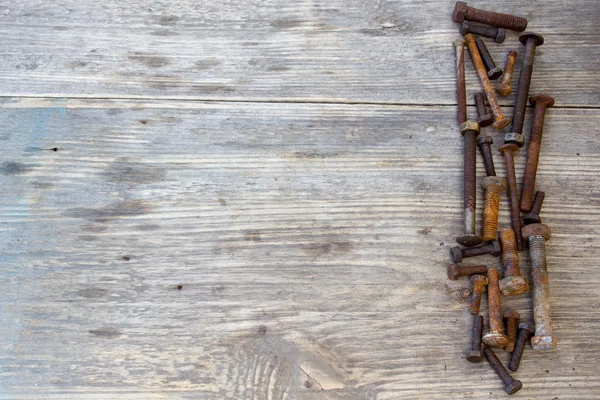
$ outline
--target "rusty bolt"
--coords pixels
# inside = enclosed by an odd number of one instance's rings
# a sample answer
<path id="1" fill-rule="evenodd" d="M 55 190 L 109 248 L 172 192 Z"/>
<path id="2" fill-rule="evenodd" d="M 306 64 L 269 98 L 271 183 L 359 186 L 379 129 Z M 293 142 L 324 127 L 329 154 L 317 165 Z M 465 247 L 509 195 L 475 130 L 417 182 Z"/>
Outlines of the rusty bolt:
<path id="1" fill-rule="evenodd" d="M 506 184 L 503 178 L 493 176 L 488 176 L 483 178 L 482 182 L 482 186 L 486 191 L 483 215 L 483 228 L 482 241 L 489 241 L 493 240 L 497 237 L 498 217 L 500 199 L 500 195 L 506 188 Z"/>
<path id="2" fill-rule="evenodd" d="M 481 153 L 484 163 L 486 171 L 486 176 L 496 176 L 495 168 L 492 154 L 491 149 L 491 144 L 493 144 L 493 137 L 489 136 L 481 137 L 477 138 L 477 143 Z"/>
<path id="3" fill-rule="evenodd" d="M 494 39 L 495 42 L 500 44 L 504 42 L 506 35 L 506 31 L 505 29 L 483 24 L 474 23 L 469 21 L 463 21 L 461 27 L 460 32 L 463 36 L 468 33 Z"/>
<path id="4" fill-rule="evenodd" d="M 453 247 L 450 249 L 450 253 L 452 261 L 456 263 L 460 263 L 463 259 L 476 256 L 489 254 L 493 256 L 499 256 L 501 253 L 500 243 L 496 240 L 494 240 L 489 243 L 477 247 L 467 248 L 461 248 L 458 246 Z M 487 274 L 487 272 L 476 272 L 479 273 Z"/>
<path id="5" fill-rule="evenodd" d="M 469 310 L 471 314 L 478 315 L 480 310 L 481 296 L 484 288 L 488 283 L 488 278 L 483 275 L 471 275 L 470 279 L 473 285 L 473 289 L 470 298 Z"/>
<path id="6" fill-rule="evenodd" d="M 517 250 L 522 252 L 523 248 L 523 240 L 521 234 L 521 225 L 519 199 L 517 189 L 517 183 L 514 162 L 514 151 L 518 150 L 518 146 L 515 144 L 506 144 L 499 148 L 499 151 L 504 154 L 507 177 L 507 182 L 509 197 L 511 217 L 511 227 L 515 233 Z"/>
<path id="7" fill-rule="evenodd" d="M 508 367 L 512 371 L 517 371 L 522 357 L 527 340 L 532 336 L 535 329 L 533 325 L 528 323 L 519 323 L 519 331 L 515 346 Z"/>
<path id="8" fill-rule="evenodd" d="M 511 352 L 515 349 L 514 348 L 517 336 L 517 325 L 520 318 L 520 314 L 515 311 L 505 310 L 504 314 L 504 318 L 506 321 L 506 334 L 509 340 L 509 342 L 505 348 L 506 351 Z"/>
<path id="9" fill-rule="evenodd" d="M 535 223 L 541 223 L 541 219 L 539 215 L 540 213 L 544 198 L 545 198 L 545 192 L 541 191 L 537 191 L 535 195 L 533 204 L 530 212 L 523 215 L 523 221 L 524 225 L 527 225 Z"/>
<path id="10" fill-rule="evenodd" d="M 474 94 L 474 98 L 477 110 L 478 115 L 478 119 L 477 121 L 481 127 L 486 127 L 492 124 L 493 118 L 491 114 L 487 113 L 485 101 L 484 94 L 483 92 L 477 92 Z"/>
<path id="11" fill-rule="evenodd" d="M 545 245 L 545 241 L 549 240 L 551 236 L 551 229 L 546 225 L 541 223 L 528 225 L 523 228 L 523 236 L 529 240 L 529 250 L 531 262 L 531 270 L 534 288 L 533 292 L 534 318 L 536 328 L 535 335 L 531 340 L 532 347 L 536 350 L 548 350 L 556 347 L 556 340 L 552 333 L 552 324 L 550 314 L 549 288 L 546 262 Z"/>
<path id="12" fill-rule="evenodd" d="M 483 265 L 465 266 L 458 266 L 454 264 L 450 264 L 447 268 L 447 274 L 449 279 L 454 281 L 459 279 L 461 277 L 465 276 L 469 276 L 477 274 L 487 274 L 487 267 Z"/>
<path id="13" fill-rule="evenodd" d="M 514 71 L 514 67 L 516 60 L 517 56 L 517 52 L 513 50 L 509 52 L 506 61 L 503 75 L 502 76 L 501 82 L 496 88 L 496 93 L 501 96 L 505 97 L 510 95 L 512 92 L 512 88 L 511 83 L 512 79 L 512 75 Z"/>
<path id="14" fill-rule="evenodd" d="M 464 51 L 465 40 L 455 40 L 453 43 L 455 48 L 456 60 L 457 82 L 457 117 L 459 125 L 460 125 L 467 121 L 467 108 L 465 78 Z"/>
<path id="15" fill-rule="evenodd" d="M 472 34 L 466 34 L 465 38 L 473 64 L 478 74 L 481 83 L 487 98 L 494 117 L 494 122 L 493 127 L 497 129 L 502 129 L 510 123 L 510 120 L 503 115 L 501 111 L 500 106 L 495 96 L 494 90 L 489 80 L 487 73 L 480 55 L 474 38 Z"/>
<path id="16" fill-rule="evenodd" d="M 489 332 L 483 338 L 483 343 L 489 347 L 498 348 L 504 348 L 508 343 L 508 338 L 503 333 L 503 324 L 501 310 L 501 303 L 499 287 L 498 285 L 499 273 L 496 268 L 489 268 L 487 273 L 488 281 L 488 301 L 489 321 L 490 327 Z"/>
<path id="17" fill-rule="evenodd" d="M 503 73 L 502 69 L 498 68 L 495 63 L 485 44 L 481 38 L 477 37 L 475 41 L 484 65 L 487 72 L 488 78 L 491 80 L 495 80 L 499 78 Z"/>
<path id="18" fill-rule="evenodd" d="M 554 99 L 550 96 L 546 94 L 535 95 L 529 98 L 530 103 L 535 105 L 533 121 L 529 141 L 526 164 L 524 172 L 520 206 L 522 212 L 529 212 L 532 207 L 536 178 L 537 169 L 541 144 L 542 139 L 545 114 L 546 109 L 554 105 Z"/>
<path id="19" fill-rule="evenodd" d="M 518 31 L 525 31 L 528 22 L 526 18 L 521 17 L 508 14 L 502 14 L 474 8 L 468 6 L 465 2 L 457 1 L 454 9 L 452 18 L 454 22 L 462 23 L 465 20 L 479 22 L 485 24 L 507 29 Z"/>
<path id="20" fill-rule="evenodd" d="M 506 296 L 516 296 L 527 292 L 528 288 L 527 280 L 521 275 L 519 268 L 519 261 L 518 254 L 516 250 L 515 235 L 512 229 L 501 229 L 500 238 L 502 245 L 502 257 L 504 269 L 504 277 L 499 283 L 501 293 Z"/>
<path id="21" fill-rule="evenodd" d="M 496 372 L 502 380 L 505 385 L 505 390 L 507 394 L 511 395 L 517 392 L 522 388 L 522 384 L 519 380 L 515 380 L 506 369 L 496 355 L 493 350 L 487 348 L 483 351 L 486 358 L 492 367 Z"/>
<path id="22" fill-rule="evenodd" d="M 483 317 L 480 315 L 474 315 L 473 318 L 472 339 L 470 352 L 466 358 L 469 362 L 478 363 L 483 361 L 482 344 L 481 340 L 483 327 Z"/>

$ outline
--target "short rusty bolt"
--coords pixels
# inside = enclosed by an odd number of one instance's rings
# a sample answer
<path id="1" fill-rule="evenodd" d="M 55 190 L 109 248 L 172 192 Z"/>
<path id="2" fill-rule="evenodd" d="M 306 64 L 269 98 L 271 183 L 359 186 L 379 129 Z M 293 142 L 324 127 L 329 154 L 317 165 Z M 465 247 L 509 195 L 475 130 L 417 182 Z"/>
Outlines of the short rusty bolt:
<path id="1" fill-rule="evenodd" d="M 533 334 L 535 328 L 532 324 L 528 323 L 519 323 L 519 329 L 518 336 L 516 342 L 508 367 L 512 371 L 517 371 L 519 367 L 526 343 Z"/>
<path id="2" fill-rule="evenodd" d="M 508 14 L 502 14 L 474 8 L 468 6 L 465 2 L 457 1 L 454 9 L 452 18 L 454 22 L 462 23 L 465 20 L 479 22 L 485 24 L 516 31 L 525 31 L 528 22 L 526 18 L 521 17 Z"/>
<path id="3" fill-rule="evenodd" d="M 519 202 L 519 198 L 517 190 L 517 184 L 514 161 L 514 153 L 519 147 L 515 144 L 506 144 L 499 148 L 499 151 L 504 154 L 507 177 L 507 182 L 510 205 L 511 219 L 511 227 L 515 233 L 517 250 L 522 252 L 523 248 L 523 240 L 521 234 L 521 220 Z"/>
<path id="4" fill-rule="evenodd" d="M 450 255 L 453 262 L 458 263 L 462 262 L 462 259 L 476 256 L 485 255 L 499 256 L 501 253 L 501 249 L 500 244 L 498 240 L 494 240 L 489 243 L 477 247 L 467 248 L 461 248 L 458 246 L 452 247 L 450 250 Z M 479 273 L 487 274 L 487 270 L 486 272 L 476 272 Z M 466 268 L 464 267 L 458 267 L 461 268 Z"/>
<path id="5" fill-rule="evenodd" d="M 488 78 L 491 80 L 495 80 L 499 78 L 503 73 L 502 69 L 498 68 L 495 63 L 485 44 L 481 38 L 477 37 L 475 40 L 478 49 L 484 65 L 487 72 Z"/>
<path id="6" fill-rule="evenodd" d="M 542 204 L 545 197 L 545 192 L 541 191 L 537 191 L 535 195 L 533 204 L 530 212 L 523 215 L 523 221 L 524 225 L 529 225 L 535 223 L 541 223 L 541 219 L 539 215 L 541 211 Z"/>
<path id="7" fill-rule="evenodd" d="M 484 344 L 489 347 L 496 348 L 504 348 L 508 343 L 508 339 L 503 332 L 503 325 L 501 309 L 501 302 L 499 286 L 498 287 L 499 271 L 495 268 L 488 268 L 488 299 L 489 321 L 490 328 L 488 333 L 482 339 Z"/>
<path id="8" fill-rule="evenodd" d="M 480 310 L 480 306 L 483 289 L 488 283 L 488 278 L 483 275 L 471 275 L 470 279 L 473 285 L 473 289 L 469 301 L 469 309 L 470 313 L 474 315 L 479 314 Z"/>
<path id="9" fill-rule="evenodd" d="M 483 178 L 482 185 L 486 193 L 483 213 L 482 236 L 483 241 L 490 241 L 496 239 L 497 235 L 499 206 L 500 202 L 500 195 L 506 188 L 506 184 L 504 179 L 496 176 L 488 176 Z"/>
<path id="10" fill-rule="evenodd" d="M 496 93 L 500 96 L 504 97 L 509 96 L 512 92 L 512 88 L 511 84 L 512 80 L 512 76 L 514 71 L 514 67 L 517 57 L 517 52 L 513 50 L 509 52 L 506 61 L 503 76 L 502 74 L 501 82 L 496 88 Z"/>
<path id="11" fill-rule="evenodd" d="M 503 115 L 501 111 L 500 106 L 496 98 L 493 87 L 490 82 L 474 38 L 472 34 L 467 34 L 465 37 L 471 58 L 478 75 L 492 112 L 494 119 L 493 127 L 497 129 L 501 129 L 507 126 L 511 121 Z"/>
<path id="12" fill-rule="evenodd" d="M 517 328 L 518 322 L 520 318 L 520 314 L 518 312 L 509 310 L 505 310 L 504 314 L 504 318 L 506 321 L 506 334 L 509 340 L 509 342 L 505 348 L 506 352 L 513 352 L 517 337 Z"/>
<path id="13" fill-rule="evenodd" d="M 495 42 L 500 44 L 504 42 L 506 35 L 506 31 L 505 29 L 483 24 L 474 23 L 469 21 L 463 21 L 460 32 L 463 36 L 469 33 L 489 38 L 494 39 Z"/>
<path id="14" fill-rule="evenodd" d="M 502 380 L 505 385 L 505 392 L 510 395 L 514 394 L 522 388 L 522 384 L 519 380 L 515 380 L 506 369 L 496 355 L 492 349 L 484 348 L 484 354 L 489 363 L 499 376 Z"/>
<path id="15" fill-rule="evenodd" d="M 522 212 L 529 212 L 533 205 L 533 199 L 535 188 L 537 170 L 543 132 L 543 128 L 546 109 L 554 105 L 554 99 L 550 96 L 546 94 L 542 94 L 530 97 L 529 102 L 535 106 L 533 121 L 529 140 L 526 165 L 524 171 L 520 207 Z"/>
<path id="16" fill-rule="evenodd" d="M 478 119 L 477 121 L 481 127 L 486 127 L 492 124 L 493 120 L 492 115 L 487 112 L 485 101 L 484 92 L 477 92 L 474 94 L 474 98 L 477 110 L 478 115 Z"/>
<path id="17" fill-rule="evenodd" d="M 482 350 L 482 344 L 481 340 L 483 327 L 483 317 L 480 315 L 474 315 L 473 318 L 472 339 L 470 352 L 466 358 L 469 362 L 476 363 L 482 362 L 484 357 Z"/>
<path id="18" fill-rule="evenodd" d="M 516 250 L 515 235 L 512 229 L 502 229 L 500 233 L 500 239 L 502 246 L 502 258 L 504 269 L 504 277 L 499 283 L 501 293 L 506 296 L 516 296 L 527 292 L 528 288 L 527 280 L 521 275 L 519 267 L 519 258 Z"/>
<path id="19" fill-rule="evenodd" d="M 481 274 L 486 275 L 487 273 L 487 267 L 483 265 L 465 266 L 458 266 L 454 264 L 447 265 L 447 274 L 449 279 L 454 281 L 459 279 L 461 277 L 465 276 L 469 276 L 477 274 Z"/>
<path id="20" fill-rule="evenodd" d="M 493 144 L 493 138 L 490 136 L 486 136 L 484 137 L 482 136 L 477 139 L 477 143 L 481 153 L 486 171 L 486 176 L 496 176 L 495 168 L 491 148 L 491 144 Z"/>
<path id="21" fill-rule="evenodd" d="M 536 328 L 535 333 L 531 340 L 532 347 L 536 350 L 549 350 L 556 347 L 556 340 L 552 333 L 552 324 L 550 314 L 550 306 L 548 276 L 546 263 L 545 242 L 551 238 L 551 230 L 546 224 L 533 224 L 523 227 L 523 236 L 529 240 L 529 250 L 531 262 L 531 270 L 534 288 L 533 293 L 534 319 Z"/>

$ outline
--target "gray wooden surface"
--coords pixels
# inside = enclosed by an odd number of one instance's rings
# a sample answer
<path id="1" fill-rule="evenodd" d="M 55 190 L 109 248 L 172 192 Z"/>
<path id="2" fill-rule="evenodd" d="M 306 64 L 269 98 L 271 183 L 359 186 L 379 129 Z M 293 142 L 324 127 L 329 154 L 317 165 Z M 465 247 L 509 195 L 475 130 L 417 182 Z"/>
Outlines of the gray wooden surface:
<path id="1" fill-rule="evenodd" d="M 308 1 L 189 2 L 98 2 L 65 0 L 53 3 L 30 0 L 22 3 L 0 3 L 0 89 L 0 187 L 0 398 L 13 399 L 191 398 L 196 399 L 297 399 L 504 398 L 502 384 L 487 364 L 470 364 L 465 359 L 472 319 L 458 293 L 467 283 L 445 279 L 448 250 L 461 228 L 462 144 L 455 119 L 452 39 L 458 36 L 450 15 L 454 2 Z M 518 12 L 547 38 L 537 57 L 531 92 L 549 91 L 558 104 L 548 112 L 537 186 L 547 193 L 542 217 L 554 230 L 548 252 L 553 321 L 559 348 L 546 354 L 528 349 L 517 376 L 525 386 L 514 398 L 600 398 L 599 302 L 600 156 L 597 4 L 592 1 L 515 4 L 498 0 L 493 9 Z M 531 294 L 503 302 L 531 320 Z M 523 49 L 512 33 L 505 45 L 489 47 L 501 60 L 510 48 Z M 507 196 L 502 201 L 501 225 L 509 226 Z M 525 152 L 517 154 L 517 175 L 522 175 Z M 473 70 L 468 71 L 469 88 L 479 88 Z M 523 274 L 529 275 L 528 255 L 521 253 Z M 479 261 L 498 266 L 500 260 L 485 256 Z M 496 168 L 504 175 L 501 158 L 496 156 Z M 499 144 L 501 134 L 486 128 Z M 477 174 L 485 174 L 480 159 Z"/>

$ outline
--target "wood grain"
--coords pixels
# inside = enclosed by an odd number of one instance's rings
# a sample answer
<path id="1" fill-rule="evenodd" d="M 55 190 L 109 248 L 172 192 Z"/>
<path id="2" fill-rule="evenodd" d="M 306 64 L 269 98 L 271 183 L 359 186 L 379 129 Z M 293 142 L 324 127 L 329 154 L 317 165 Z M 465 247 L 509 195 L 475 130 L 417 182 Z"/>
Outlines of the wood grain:
<path id="1" fill-rule="evenodd" d="M 458 293 L 467 281 L 448 282 L 445 275 L 449 249 L 461 228 L 461 141 L 452 107 L 359 106 L 338 104 L 291 104 L 10 98 L 1 103 L 3 156 L 0 173 L 0 263 L 2 286 L 0 293 L 0 396 L 12 399 L 53 398 L 336 399 L 503 398 L 503 386 L 488 365 L 466 363 L 471 317 Z M 542 215 L 555 234 L 548 244 L 552 313 L 559 349 L 544 354 L 527 349 L 517 377 L 524 383 L 520 398 L 599 398 L 600 386 L 598 381 L 600 274 L 598 267 L 600 137 L 597 129 L 600 111 L 585 109 L 549 109 L 537 183 L 547 193 Z M 504 306 L 518 310 L 526 321 L 531 318 L 531 296 L 505 300 Z M 502 199 L 501 227 L 509 224 L 507 198 Z M 525 150 L 518 154 L 517 175 L 523 174 Z M 522 272 L 529 277 L 528 256 L 521 254 Z M 484 256 L 483 262 L 498 266 L 499 260 Z M 505 174 L 499 157 L 495 157 L 499 174 Z"/>

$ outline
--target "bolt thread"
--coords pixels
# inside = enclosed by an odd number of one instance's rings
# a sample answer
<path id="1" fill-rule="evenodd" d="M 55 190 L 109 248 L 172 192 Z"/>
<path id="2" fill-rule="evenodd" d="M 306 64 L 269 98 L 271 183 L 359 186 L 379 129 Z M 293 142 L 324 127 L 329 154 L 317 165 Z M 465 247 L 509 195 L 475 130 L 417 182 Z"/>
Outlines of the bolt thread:
<path id="1" fill-rule="evenodd" d="M 516 31 L 525 31 L 528 22 L 525 18 L 512 15 L 492 12 L 484 10 L 480 10 L 472 7 L 467 7 L 465 19 L 508 29 Z"/>
<path id="2" fill-rule="evenodd" d="M 528 149 L 526 164 L 524 172 L 520 206 L 522 211 L 527 212 L 531 210 L 535 188 L 536 176 L 542 139 L 546 105 L 541 100 L 535 104 L 534 117 L 531 130 Z"/>
<path id="3" fill-rule="evenodd" d="M 475 40 L 478 49 L 484 65 L 487 71 L 489 71 L 494 68 L 496 68 L 496 65 L 487 47 L 481 38 L 477 37 Z"/>
<path id="4" fill-rule="evenodd" d="M 510 205 L 511 223 L 511 227 L 514 233 L 516 241 L 517 251 L 523 250 L 523 242 L 521 230 L 521 219 L 518 194 L 517 189 L 517 183 L 514 162 L 513 154 L 512 150 L 506 150 L 504 153 L 507 177 L 507 182 Z"/>
<path id="5" fill-rule="evenodd" d="M 552 336 L 552 324 L 550 314 L 549 291 L 548 278 L 546 266 L 545 241 L 544 236 L 529 236 L 529 248 L 531 263 L 531 270 L 534 286 L 533 295 L 534 317 L 536 328 L 536 336 Z"/>
<path id="6" fill-rule="evenodd" d="M 476 265 L 472 266 L 461 266 L 456 268 L 457 274 L 459 277 L 466 276 L 470 276 L 479 274 L 484 275 L 488 274 L 487 273 L 487 267 L 483 265 Z"/>
<path id="7" fill-rule="evenodd" d="M 512 87 L 511 85 L 512 77 L 517 56 L 517 51 L 510 51 L 507 58 L 501 82 L 496 89 L 496 92 L 501 96 L 509 96 L 512 92 Z"/>
<path id="8" fill-rule="evenodd" d="M 519 77 L 517 92 L 513 111 L 511 132 L 519 133 L 522 134 L 531 80 L 533 69 L 533 63 L 535 55 L 535 49 L 536 47 L 534 41 L 531 39 L 526 42 L 524 59 L 523 60 Z"/>
<path id="9" fill-rule="evenodd" d="M 499 28 L 487 25 L 479 24 L 474 24 L 470 23 L 468 26 L 467 33 L 471 33 L 477 35 L 494 39 L 497 37 Z"/>
<path id="10" fill-rule="evenodd" d="M 546 269 L 545 241 L 542 236 L 531 236 L 529 239 L 529 249 L 531 261 L 531 266 L 532 270 L 538 270 L 542 271 Z"/>
<path id="11" fill-rule="evenodd" d="M 496 176 L 496 174 L 491 148 L 489 143 L 478 143 L 481 154 L 483 159 L 487 177 L 488 176 Z M 484 106 L 485 108 L 485 103 Z"/>
<path id="12" fill-rule="evenodd" d="M 519 367 L 525 347 L 527 341 L 532 333 L 525 329 L 521 329 L 519 332 L 512 355 L 508 367 L 512 371 L 517 371 Z"/>
<path id="13" fill-rule="evenodd" d="M 480 315 L 474 315 L 473 320 L 472 340 L 472 344 L 471 349 L 474 351 L 481 351 L 481 343 L 483 327 L 483 317 Z"/>
<path id="14" fill-rule="evenodd" d="M 483 216 L 483 228 L 482 241 L 490 241 L 495 239 L 497 235 L 499 206 L 500 202 L 500 195 L 502 188 L 496 185 L 489 185 L 486 191 Z"/>
<path id="15" fill-rule="evenodd" d="M 475 216 L 476 194 L 476 137 L 477 133 L 474 131 L 466 131 L 464 134 L 464 197 L 465 222 L 466 234 L 475 235 Z"/>
<path id="16" fill-rule="evenodd" d="M 502 250 L 502 258 L 504 269 L 504 276 L 516 276 L 520 275 L 519 268 L 519 261 L 518 254 L 516 248 L 516 240 L 514 231 L 511 229 L 502 229 L 500 234 L 500 238 Z"/>
<path id="17" fill-rule="evenodd" d="M 489 244 L 484 245 L 476 247 L 466 248 L 462 249 L 462 252 L 463 258 L 468 258 L 470 257 L 482 255 L 489 254 L 493 252 L 493 245 Z M 487 272 L 482 273 L 485 275 Z"/>
<path id="18" fill-rule="evenodd" d="M 485 356 L 489 363 L 504 383 L 505 385 L 509 385 L 513 380 L 512 376 L 510 374 L 506 369 L 493 351 L 493 350 L 486 348 L 483 350 Z"/>

